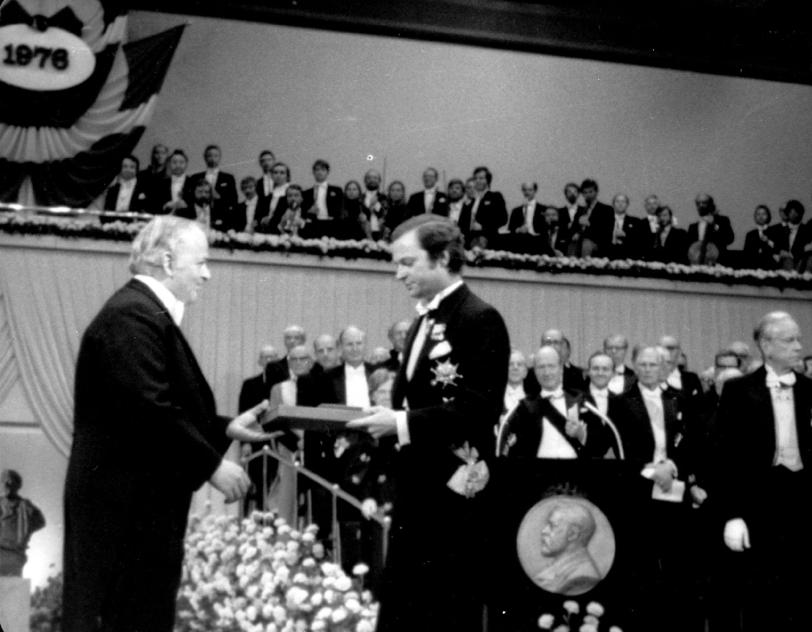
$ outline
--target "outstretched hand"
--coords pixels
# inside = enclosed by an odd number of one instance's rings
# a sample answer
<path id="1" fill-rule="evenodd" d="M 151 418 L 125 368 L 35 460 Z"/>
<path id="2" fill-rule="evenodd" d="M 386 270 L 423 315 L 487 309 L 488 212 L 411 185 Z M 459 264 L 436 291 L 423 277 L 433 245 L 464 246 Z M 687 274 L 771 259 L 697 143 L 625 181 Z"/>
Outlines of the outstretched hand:
<path id="1" fill-rule="evenodd" d="M 379 406 L 373 406 L 363 412 L 372 413 L 364 417 L 350 421 L 346 424 L 346 428 L 353 429 L 365 430 L 371 434 L 374 438 L 378 439 L 384 436 L 395 434 L 397 431 L 397 427 L 395 413 L 390 409 Z"/>
<path id="2" fill-rule="evenodd" d="M 228 437 L 244 442 L 257 442 L 271 439 L 274 435 L 263 431 L 259 423 L 258 419 L 261 413 L 268 409 L 269 404 L 268 400 L 263 400 L 261 403 L 235 417 L 228 425 L 226 429 L 226 433 Z"/>

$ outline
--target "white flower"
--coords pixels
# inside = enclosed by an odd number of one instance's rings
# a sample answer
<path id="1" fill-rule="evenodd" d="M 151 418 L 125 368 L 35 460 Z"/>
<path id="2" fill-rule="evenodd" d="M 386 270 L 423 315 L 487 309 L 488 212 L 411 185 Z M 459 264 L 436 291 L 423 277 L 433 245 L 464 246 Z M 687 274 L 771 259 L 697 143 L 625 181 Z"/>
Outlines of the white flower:
<path id="1" fill-rule="evenodd" d="M 312 550 L 313 556 L 317 559 L 322 559 L 325 555 L 325 550 L 323 545 L 320 541 L 313 544 Z"/>
<path id="2" fill-rule="evenodd" d="M 310 596 L 310 601 L 313 605 L 318 607 L 322 604 L 323 600 L 323 596 L 321 592 L 315 592 Z"/>
<path id="3" fill-rule="evenodd" d="M 287 592 L 285 596 L 288 607 L 297 607 L 303 603 L 308 597 L 308 591 L 297 586 L 292 586 Z"/>
<path id="4" fill-rule="evenodd" d="M 577 614 L 580 610 L 579 604 L 573 600 L 568 600 L 563 603 L 563 607 L 568 613 L 573 614 Z"/>
<path id="5" fill-rule="evenodd" d="M 345 575 L 336 579 L 335 588 L 340 591 L 345 592 L 352 587 L 352 582 L 350 578 Z"/>
<path id="6" fill-rule="evenodd" d="M 304 584 L 308 582 L 307 577 L 304 573 L 300 572 L 299 572 L 294 575 L 292 582 L 295 584 Z"/>
<path id="7" fill-rule="evenodd" d="M 368 619 L 363 619 L 359 621 L 356 627 L 355 632 L 374 632 L 374 628 L 372 623 Z"/>
<path id="8" fill-rule="evenodd" d="M 354 566 L 352 570 L 352 574 L 356 576 L 362 576 L 368 573 L 370 569 L 365 563 L 359 563 Z"/>
<path id="9" fill-rule="evenodd" d="M 316 564 L 315 560 L 311 557 L 309 557 L 304 559 L 301 563 L 302 567 L 308 569 L 314 567 Z"/>
<path id="10" fill-rule="evenodd" d="M 345 608 L 340 607 L 334 610 L 330 618 L 335 623 L 339 623 L 345 619 L 348 614 Z"/>
<path id="11" fill-rule="evenodd" d="M 299 549 L 300 545 L 298 541 L 292 540 L 288 541 L 286 547 L 288 552 L 297 552 Z"/>
<path id="12" fill-rule="evenodd" d="M 313 621 L 311 625 L 310 630 L 314 632 L 318 632 L 326 630 L 326 625 L 323 619 L 318 619 Z"/>
<path id="13" fill-rule="evenodd" d="M 554 615 L 546 613 L 539 617 L 537 624 L 540 629 L 549 630 L 552 626 L 554 622 Z"/>
<path id="14" fill-rule="evenodd" d="M 274 607 L 273 612 L 273 617 L 275 622 L 279 625 L 283 624 L 286 621 L 287 617 L 286 609 L 280 605 Z"/>
<path id="15" fill-rule="evenodd" d="M 256 606 L 250 605 L 245 609 L 245 615 L 248 621 L 254 622 L 256 619 L 258 614 Z"/>
<path id="16" fill-rule="evenodd" d="M 278 628 L 276 624 L 272 622 L 268 623 L 265 629 L 265 632 L 278 632 Z"/>
<path id="17" fill-rule="evenodd" d="M 302 541 L 307 543 L 311 543 L 315 541 L 315 534 L 309 531 L 305 531 L 305 532 L 302 536 Z"/>
<path id="18" fill-rule="evenodd" d="M 325 600 L 328 604 L 329 603 L 333 601 L 335 597 L 335 592 L 331 589 L 326 589 L 323 594 Z"/>
<path id="19" fill-rule="evenodd" d="M 609 628 L 609 632 L 623 632 L 623 631 L 620 627 L 616 626 L 612 626 Z"/>
<path id="20" fill-rule="evenodd" d="M 317 620 L 329 618 L 332 613 L 332 609 L 326 606 L 320 609 L 316 614 L 315 617 Z"/>
<path id="21" fill-rule="evenodd" d="M 269 603 L 265 603 L 262 608 L 261 613 L 263 619 L 269 619 L 273 617 L 273 605 Z"/>
<path id="22" fill-rule="evenodd" d="M 595 625 L 588 623 L 584 623 L 586 624 L 581 625 L 579 629 L 579 632 L 597 632 L 597 628 Z"/>
<path id="23" fill-rule="evenodd" d="M 361 611 L 361 606 L 360 602 L 356 599 L 347 599 L 344 605 L 349 612 L 355 614 Z"/>
<path id="24" fill-rule="evenodd" d="M 598 617 L 602 616 L 605 611 L 602 605 L 597 602 L 593 601 L 588 603 L 586 607 L 586 612 L 591 615 Z"/>

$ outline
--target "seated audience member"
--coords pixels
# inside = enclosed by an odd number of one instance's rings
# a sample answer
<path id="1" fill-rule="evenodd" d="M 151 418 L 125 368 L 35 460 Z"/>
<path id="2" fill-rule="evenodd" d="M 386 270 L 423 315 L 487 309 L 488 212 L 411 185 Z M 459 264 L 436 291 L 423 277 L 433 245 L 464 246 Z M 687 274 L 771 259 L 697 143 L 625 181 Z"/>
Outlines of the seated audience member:
<path id="1" fill-rule="evenodd" d="M 653 193 L 645 198 L 644 202 L 645 218 L 645 225 L 648 230 L 648 235 L 652 237 L 659 232 L 658 211 L 661 205 L 658 196 Z"/>
<path id="2" fill-rule="evenodd" d="M 186 173 L 188 159 L 184 151 L 176 148 L 169 157 L 168 176 L 157 182 L 153 193 L 151 197 L 153 208 L 156 214 L 177 214 L 188 209 L 193 204 L 194 184 L 192 180 Z"/>
<path id="3" fill-rule="evenodd" d="M 307 235 L 309 222 L 305 216 L 302 208 L 303 194 L 302 189 L 299 185 L 291 184 L 286 187 L 286 195 L 285 210 L 280 219 L 275 232 L 292 236 Z"/>
<path id="4" fill-rule="evenodd" d="M 386 347 L 380 346 L 372 349 L 369 353 L 366 362 L 375 367 L 383 367 L 390 358 L 389 351 Z"/>
<path id="5" fill-rule="evenodd" d="M 325 160 L 319 159 L 314 162 L 312 169 L 315 182 L 313 187 L 304 191 L 303 207 L 307 218 L 311 221 L 311 229 L 314 237 L 327 236 L 334 236 L 343 206 L 343 193 L 341 188 L 327 183 L 331 165 Z"/>
<path id="6" fill-rule="evenodd" d="M 465 185 L 461 179 L 453 179 L 448 182 L 447 192 L 448 206 L 449 211 L 448 214 L 449 219 L 456 224 L 459 220 L 464 205 L 466 201 L 465 194 Z"/>
<path id="7" fill-rule="evenodd" d="M 673 212 L 669 206 L 661 206 L 657 211 L 658 231 L 654 234 L 650 243 L 648 259 L 665 263 L 688 263 L 689 238 L 686 231 L 676 226 L 674 222 Z"/>
<path id="8" fill-rule="evenodd" d="M 444 216 L 448 216 L 448 203 L 447 196 L 442 192 L 438 190 L 438 172 L 434 167 L 429 167 L 422 173 L 423 190 L 415 193 L 410 196 L 408 202 L 408 213 L 409 217 L 427 213 L 431 213 Z"/>
<path id="9" fill-rule="evenodd" d="M 635 372 L 625 364 L 625 360 L 628 350 L 628 341 L 625 336 L 618 334 L 607 336 L 603 343 L 603 351 L 611 357 L 613 362 L 613 372 L 608 384 L 608 389 L 613 393 L 618 395 L 628 390 L 635 384 L 636 380 Z"/>
<path id="10" fill-rule="evenodd" d="M 561 215 L 560 210 L 553 207 L 545 207 L 543 214 L 543 230 L 541 233 L 541 247 L 537 254 L 546 254 L 550 256 L 564 256 L 567 251 L 568 246 L 566 229 L 561 226 Z"/>
<path id="11" fill-rule="evenodd" d="M 269 205 L 273 190 L 275 186 L 272 172 L 272 168 L 276 161 L 275 155 L 271 150 L 265 149 L 260 152 L 258 160 L 261 172 L 257 180 L 257 193 L 259 200 L 259 219 L 269 215 Z"/>
<path id="12" fill-rule="evenodd" d="M 256 179 L 252 176 L 247 176 L 240 181 L 240 189 L 244 197 L 243 201 L 238 204 L 234 219 L 233 227 L 235 231 L 240 232 L 252 233 L 255 231 L 258 219 L 257 213 L 259 200 L 256 190 Z"/>
<path id="13" fill-rule="evenodd" d="M 689 262 L 695 264 L 711 264 L 719 262 L 724 263 L 724 258 L 727 248 L 734 240 L 734 233 L 729 218 L 719 213 L 714 201 L 710 195 L 702 193 L 697 196 L 695 202 L 700 221 L 690 223 L 688 230 L 689 249 L 688 254 Z"/>
<path id="14" fill-rule="evenodd" d="M 340 362 L 338 347 L 334 336 L 325 333 L 320 335 L 315 339 L 313 344 L 316 361 L 316 364 L 313 369 L 313 374 L 323 372 L 338 366 Z"/>
<path id="15" fill-rule="evenodd" d="M 561 252 L 568 256 L 578 256 L 580 253 L 580 248 L 582 233 L 580 219 L 586 212 L 586 207 L 578 204 L 580 193 L 580 187 L 576 184 L 571 182 L 566 184 L 563 191 L 565 200 L 564 206 L 558 208 L 559 218 L 559 227 L 562 232 L 563 230 L 562 239 L 566 245 L 566 249 Z"/>
<path id="16" fill-rule="evenodd" d="M 704 491 L 689 482 L 694 479 L 689 456 L 689 412 L 682 399 L 674 392 L 660 387 L 666 356 L 659 347 L 645 346 L 634 351 L 633 358 L 638 384 L 618 397 L 616 423 L 621 434 L 626 459 L 640 468 L 642 476 L 650 481 L 650 500 L 640 508 L 640 519 L 652 527 L 643 531 L 635 545 L 640 554 L 648 558 L 653 573 L 646 585 L 641 629 L 661 629 L 676 632 L 700 629 L 695 589 L 694 569 L 696 561 L 692 552 L 692 541 L 685 536 L 690 527 L 690 499 L 704 495 Z M 676 600 L 682 607 L 669 610 L 669 621 L 662 622 L 662 611 Z"/>
<path id="17" fill-rule="evenodd" d="M 135 156 L 130 155 L 122 158 L 120 171 L 115 181 L 108 189 L 106 193 L 103 208 L 110 211 L 143 213 L 149 211 L 149 188 L 147 180 L 137 175 L 139 163 Z"/>
<path id="18" fill-rule="evenodd" d="M 384 220 L 383 239 L 389 242 L 392 231 L 408 217 L 408 208 L 405 201 L 405 185 L 400 181 L 397 180 L 390 183 L 387 192 L 387 203 L 386 212 Z"/>
<path id="19" fill-rule="evenodd" d="M 614 361 L 611 355 L 603 351 L 596 351 L 590 357 L 587 364 L 587 376 L 589 384 L 584 394 L 584 406 L 599 419 L 601 428 L 607 448 L 607 453 L 603 455 L 613 458 L 620 458 L 622 453 L 618 443 L 620 439 L 618 430 L 613 420 L 617 418 L 617 395 L 609 389 L 609 383 L 614 375 Z"/>
<path id="20" fill-rule="evenodd" d="M 365 191 L 363 192 L 362 201 L 364 212 L 369 221 L 370 237 L 375 240 L 382 239 L 384 228 L 384 223 L 387 207 L 387 202 L 385 194 L 381 190 L 382 177 L 379 171 L 372 169 L 366 172 L 364 176 L 364 183 Z"/>
<path id="21" fill-rule="evenodd" d="M 362 191 L 358 181 L 350 180 L 345 185 L 342 208 L 335 236 L 342 239 L 352 239 L 359 240 L 371 237 L 370 224 L 361 197 Z"/>
<path id="22" fill-rule="evenodd" d="M 524 382 L 527 376 L 529 368 L 525 354 L 521 351 L 517 349 L 513 349 L 510 354 L 508 368 L 508 379 L 505 390 L 503 411 L 500 417 L 500 425 L 496 435 L 498 436 L 505 421 L 519 403 L 526 395 L 524 388 Z"/>
<path id="23" fill-rule="evenodd" d="M 770 225 L 771 219 L 771 213 L 769 208 L 764 204 L 756 206 L 753 217 L 756 227 L 748 232 L 745 237 L 743 252 L 746 267 L 757 269 L 773 269 L 777 267 L 777 258 L 776 244 L 773 238 L 777 227 Z"/>
<path id="24" fill-rule="evenodd" d="M 581 245 L 580 250 L 575 256 L 606 256 L 610 242 L 614 220 L 614 208 L 598 200 L 599 187 L 597 181 L 593 179 L 585 179 L 582 183 L 580 189 L 586 208 L 577 221 Z"/>
<path id="25" fill-rule="evenodd" d="M 273 163 L 270 170 L 272 185 L 270 196 L 268 197 L 263 209 L 264 214 L 260 221 L 261 228 L 262 232 L 279 233 L 278 229 L 281 219 L 288 207 L 287 202 L 287 191 L 290 181 L 290 168 L 284 163 L 278 161 Z"/>
<path id="26" fill-rule="evenodd" d="M 787 227 L 778 227 L 775 231 L 775 242 L 778 253 L 780 264 L 784 269 L 804 271 L 806 259 L 812 249 L 807 247 L 812 239 L 810 226 L 801 223 L 806 209 L 799 200 L 789 200 L 784 207 L 787 218 Z"/>
<path id="27" fill-rule="evenodd" d="M 224 172 L 220 168 L 222 153 L 219 146 L 213 144 L 206 147 L 203 155 L 206 166 L 206 171 L 197 173 L 192 176 L 193 181 L 204 179 L 209 183 L 212 193 L 211 214 L 213 218 L 212 227 L 222 231 L 233 227 L 233 217 L 237 201 L 236 179 L 231 173 Z"/>
<path id="28" fill-rule="evenodd" d="M 613 212 L 613 222 L 610 227 L 611 234 L 607 236 L 602 236 L 601 241 L 606 244 L 605 255 L 612 259 L 638 259 L 642 256 L 644 240 L 644 227 L 639 218 L 626 215 L 629 204 L 629 198 L 624 194 L 616 194 L 612 202 Z"/>
<path id="29" fill-rule="evenodd" d="M 522 183 L 521 188 L 524 199 L 523 204 L 512 209 L 505 231 L 510 235 L 499 241 L 505 244 L 506 249 L 515 251 L 536 254 L 541 248 L 541 236 L 544 232 L 545 224 L 543 216 L 545 206 L 539 203 L 536 199 L 538 188 L 537 183 Z"/>
<path id="30" fill-rule="evenodd" d="M 152 195 L 156 187 L 168 174 L 168 164 L 169 150 L 167 146 L 161 143 L 159 143 L 153 146 L 150 156 L 150 164 L 143 170 L 137 174 L 146 188 L 148 193 L 148 197 Z"/>
<path id="31" fill-rule="evenodd" d="M 541 335 L 541 346 L 552 346 L 558 353 L 562 360 L 563 380 L 563 387 L 567 390 L 573 392 L 582 392 L 588 387 L 584 369 L 570 363 L 571 346 L 561 330 L 555 329 L 548 329 Z M 538 394 L 539 386 L 535 378 L 535 372 L 529 372 L 524 384 L 527 395 Z"/>
<path id="32" fill-rule="evenodd" d="M 533 357 L 533 371 L 541 388 L 539 394 L 522 399 L 506 420 L 499 436 L 497 454 L 504 457 L 527 457 L 571 459 L 582 457 L 602 457 L 606 451 L 605 436 L 596 417 L 582 410 L 583 394 L 571 392 L 562 388 L 563 366 L 561 357 L 555 348 L 548 345 L 540 348 Z"/>
<path id="33" fill-rule="evenodd" d="M 266 367 L 266 382 L 272 386 L 277 383 L 283 381 L 289 377 L 289 370 L 287 356 L 294 347 L 305 344 L 306 340 L 306 333 L 303 327 L 295 324 L 291 324 L 284 329 L 283 336 L 283 342 L 285 350 L 285 355 L 278 360 L 270 363 Z"/>
<path id="34" fill-rule="evenodd" d="M 391 350 L 389 350 L 387 358 L 384 365 L 390 371 L 397 372 L 403 360 L 403 355 L 408 333 L 412 323 L 410 320 L 400 320 L 392 324 L 388 330 L 387 335 L 391 345 Z"/>
<path id="35" fill-rule="evenodd" d="M 464 206 L 461 213 L 458 225 L 465 239 L 466 247 L 478 246 L 484 248 L 496 237 L 500 228 L 506 224 L 508 219 L 505 201 L 501 193 L 491 190 L 492 174 L 487 167 L 482 166 L 475 168 L 473 173 L 475 190 L 475 197 Z"/>

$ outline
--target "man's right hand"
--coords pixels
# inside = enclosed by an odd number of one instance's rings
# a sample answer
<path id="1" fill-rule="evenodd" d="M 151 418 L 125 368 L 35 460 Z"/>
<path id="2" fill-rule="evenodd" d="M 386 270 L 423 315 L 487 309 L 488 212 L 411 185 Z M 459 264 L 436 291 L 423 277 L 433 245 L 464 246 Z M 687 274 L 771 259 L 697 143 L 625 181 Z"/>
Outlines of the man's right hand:
<path id="1" fill-rule="evenodd" d="M 726 522 L 724 529 L 724 541 L 727 547 L 733 551 L 740 552 L 750 548 L 749 531 L 743 519 L 739 518 L 735 518 Z"/>
<path id="2" fill-rule="evenodd" d="M 227 503 L 233 502 L 244 496 L 247 492 L 250 486 L 250 480 L 242 467 L 230 461 L 223 459 L 208 482 L 225 495 L 225 499 Z"/>

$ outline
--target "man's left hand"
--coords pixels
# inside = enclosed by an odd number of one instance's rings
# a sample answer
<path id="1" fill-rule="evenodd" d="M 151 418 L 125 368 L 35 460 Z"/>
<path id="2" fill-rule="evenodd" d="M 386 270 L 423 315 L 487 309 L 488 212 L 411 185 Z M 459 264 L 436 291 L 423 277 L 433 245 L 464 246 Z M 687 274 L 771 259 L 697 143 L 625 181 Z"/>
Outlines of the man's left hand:
<path id="1" fill-rule="evenodd" d="M 369 415 L 346 423 L 347 428 L 354 429 L 365 430 L 371 434 L 376 439 L 397 433 L 396 417 L 394 411 L 385 407 L 375 406 L 365 410 Z"/>
<path id="2" fill-rule="evenodd" d="M 268 399 L 264 401 L 234 418 L 228 425 L 226 431 L 226 435 L 230 438 L 245 442 L 254 442 L 268 440 L 274 436 L 270 433 L 267 433 L 263 431 L 258 421 L 258 416 L 268 408 L 269 404 Z"/>

